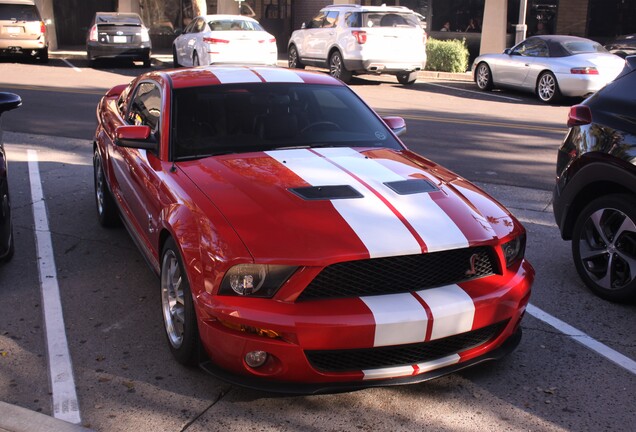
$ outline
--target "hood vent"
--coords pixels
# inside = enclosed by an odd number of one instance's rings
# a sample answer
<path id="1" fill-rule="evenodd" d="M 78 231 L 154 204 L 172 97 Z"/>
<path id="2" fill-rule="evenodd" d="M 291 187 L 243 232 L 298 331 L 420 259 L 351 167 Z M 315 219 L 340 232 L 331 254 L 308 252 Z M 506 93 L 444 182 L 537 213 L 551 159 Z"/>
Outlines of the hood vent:
<path id="1" fill-rule="evenodd" d="M 384 184 L 399 195 L 407 195 L 421 193 L 428 193 L 438 191 L 438 187 L 431 182 L 425 179 L 411 179 L 409 180 L 398 181 L 390 182 L 385 182 Z"/>
<path id="2" fill-rule="evenodd" d="M 349 185 L 332 185 L 328 186 L 314 186 L 294 188 L 288 190 L 303 199 L 312 201 L 315 200 L 329 200 L 340 199 L 363 198 L 363 195 L 351 186 Z"/>

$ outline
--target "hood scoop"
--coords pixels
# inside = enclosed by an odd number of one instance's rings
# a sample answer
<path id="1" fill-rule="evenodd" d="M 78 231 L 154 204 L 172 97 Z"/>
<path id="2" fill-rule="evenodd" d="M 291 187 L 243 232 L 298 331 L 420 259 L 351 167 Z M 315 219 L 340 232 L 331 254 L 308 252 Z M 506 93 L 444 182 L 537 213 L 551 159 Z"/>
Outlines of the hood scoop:
<path id="1" fill-rule="evenodd" d="M 303 199 L 308 201 L 323 200 L 345 199 L 360 198 L 364 196 L 350 185 L 330 185 L 328 186 L 315 186 L 292 188 L 288 189 L 289 191 Z"/>
<path id="2" fill-rule="evenodd" d="M 427 193 L 434 192 L 439 190 L 439 188 L 431 182 L 425 179 L 408 179 L 410 180 L 405 180 L 390 182 L 385 182 L 384 185 L 391 189 L 396 193 L 400 195 L 407 195 L 421 193 Z"/>

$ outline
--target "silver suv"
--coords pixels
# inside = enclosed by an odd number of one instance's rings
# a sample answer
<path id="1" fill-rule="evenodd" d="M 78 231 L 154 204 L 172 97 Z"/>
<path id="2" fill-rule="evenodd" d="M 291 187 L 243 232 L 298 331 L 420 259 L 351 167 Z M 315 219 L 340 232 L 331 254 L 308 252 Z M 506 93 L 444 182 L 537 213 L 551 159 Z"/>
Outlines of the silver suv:
<path id="1" fill-rule="evenodd" d="M 40 62 L 44 63 L 48 62 L 48 50 L 49 44 L 46 25 L 42 19 L 38 10 L 33 0 L 0 0 L 0 56 L 27 56 L 33 58 L 37 58 Z"/>
<path id="2" fill-rule="evenodd" d="M 353 74 L 388 74 L 395 75 L 400 83 L 406 85 L 414 83 L 418 72 L 424 68 L 426 63 L 426 35 L 415 13 L 406 7 L 387 6 L 333 5 L 323 8 L 307 25 L 303 24 L 302 28 L 293 32 L 288 45 L 288 63 L 290 68 L 303 68 L 307 66 L 328 67 L 331 75 L 345 82 L 349 82 Z"/>

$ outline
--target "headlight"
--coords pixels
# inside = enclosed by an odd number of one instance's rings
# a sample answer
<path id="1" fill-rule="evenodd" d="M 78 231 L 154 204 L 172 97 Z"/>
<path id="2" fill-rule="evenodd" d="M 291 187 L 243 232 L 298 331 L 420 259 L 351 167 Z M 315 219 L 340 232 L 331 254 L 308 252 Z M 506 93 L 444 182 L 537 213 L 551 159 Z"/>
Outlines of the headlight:
<path id="1" fill-rule="evenodd" d="M 219 294 L 224 295 L 235 295 L 266 298 L 272 297 L 289 277 L 293 274 L 297 267 L 280 265 L 240 264 L 233 267 L 225 274 L 220 287 Z"/>
<path id="2" fill-rule="evenodd" d="M 525 248 L 526 240 L 525 233 L 501 245 L 506 265 L 506 267 L 510 267 L 516 262 L 524 257 L 525 253 Z"/>

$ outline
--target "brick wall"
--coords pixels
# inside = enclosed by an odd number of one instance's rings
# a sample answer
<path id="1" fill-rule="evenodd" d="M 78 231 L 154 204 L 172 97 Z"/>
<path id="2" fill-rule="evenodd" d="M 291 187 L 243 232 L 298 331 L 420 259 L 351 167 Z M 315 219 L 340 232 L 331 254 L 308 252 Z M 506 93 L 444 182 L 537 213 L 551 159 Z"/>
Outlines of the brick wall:
<path id="1" fill-rule="evenodd" d="M 589 0 L 560 0 L 559 3 L 556 29 L 555 33 L 559 34 L 581 36 L 585 37 L 587 29 L 588 19 Z"/>

